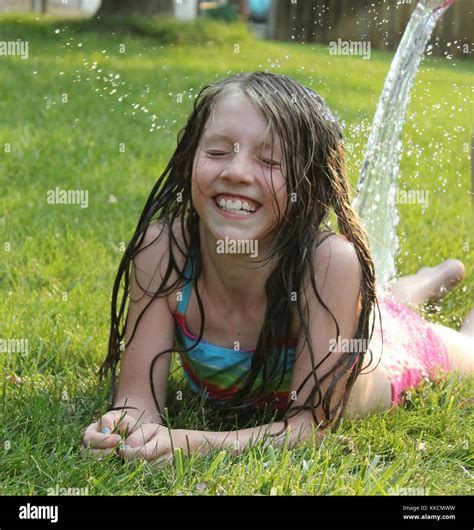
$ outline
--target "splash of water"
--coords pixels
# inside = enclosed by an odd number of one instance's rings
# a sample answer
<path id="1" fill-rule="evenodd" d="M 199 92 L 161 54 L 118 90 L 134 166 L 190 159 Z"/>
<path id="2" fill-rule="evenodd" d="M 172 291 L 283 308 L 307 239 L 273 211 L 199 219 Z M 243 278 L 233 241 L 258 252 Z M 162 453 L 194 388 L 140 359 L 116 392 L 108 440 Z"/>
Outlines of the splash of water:
<path id="1" fill-rule="evenodd" d="M 400 138 L 412 86 L 427 43 L 437 22 L 443 13 L 455 0 L 448 0 L 441 4 L 428 0 L 421 0 L 414 9 L 389 70 L 374 117 L 369 136 L 353 203 L 354 208 L 360 216 L 367 231 L 375 264 L 375 268 L 378 286 L 381 291 L 385 290 L 388 283 L 396 277 L 395 259 L 400 247 L 397 232 L 399 217 L 396 201 L 396 191 L 399 168 L 401 143 Z"/>

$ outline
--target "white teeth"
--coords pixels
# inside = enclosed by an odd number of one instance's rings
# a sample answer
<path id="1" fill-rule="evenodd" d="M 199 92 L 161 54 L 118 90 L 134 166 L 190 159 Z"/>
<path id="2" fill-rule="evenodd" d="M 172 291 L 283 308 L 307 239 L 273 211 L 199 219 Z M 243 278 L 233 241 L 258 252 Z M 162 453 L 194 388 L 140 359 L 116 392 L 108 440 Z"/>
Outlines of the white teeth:
<path id="1" fill-rule="evenodd" d="M 230 209 L 230 210 L 224 207 L 225 208 L 220 208 L 227 212 L 232 213 L 237 215 L 246 216 L 250 215 L 253 212 L 247 212 L 247 211 L 240 209 L 242 210 Z"/>
<path id="2" fill-rule="evenodd" d="M 253 212 L 257 209 L 249 205 L 246 201 L 236 200 L 235 202 L 231 200 L 227 200 L 222 197 L 217 204 L 222 208 L 231 211 L 241 211 L 243 210 L 249 212 Z"/>

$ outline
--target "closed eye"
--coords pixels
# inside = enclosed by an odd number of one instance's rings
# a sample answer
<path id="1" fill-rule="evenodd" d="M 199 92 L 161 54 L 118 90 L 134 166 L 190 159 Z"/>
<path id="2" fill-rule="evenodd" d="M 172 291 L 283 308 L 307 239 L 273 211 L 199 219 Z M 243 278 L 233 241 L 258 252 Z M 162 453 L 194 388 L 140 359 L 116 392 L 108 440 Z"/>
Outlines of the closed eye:
<path id="1" fill-rule="evenodd" d="M 262 160 L 263 162 L 269 165 L 275 166 L 279 166 L 281 164 L 278 162 L 273 160 L 263 159 Z"/>
<path id="2" fill-rule="evenodd" d="M 205 153 L 213 156 L 221 156 L 226 154 L 227 153 L 219 152 L 207 152 Z"/>
<path id="3" fill-rule="evenodd" d="M 279 166 L 280 164 L 281 163 L 274 160 L 266 159 L 262 158 L 261 160 L 266 164 L 273 166 Z M 212 156 L 223 156 L 227 154 L 228 153 L 222 152 L 211 152 L 209 151 L 205 153 Z"/>

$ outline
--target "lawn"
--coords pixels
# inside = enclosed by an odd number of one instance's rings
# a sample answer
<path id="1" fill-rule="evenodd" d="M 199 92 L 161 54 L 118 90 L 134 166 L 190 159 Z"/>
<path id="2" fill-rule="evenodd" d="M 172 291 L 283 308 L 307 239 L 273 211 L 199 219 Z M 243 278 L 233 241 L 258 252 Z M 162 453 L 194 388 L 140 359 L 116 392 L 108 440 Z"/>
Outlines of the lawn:
<path id="1" fill-rule="evenodd" d="M 257 446 L 238 456 L 218 450 L 163 470 L 138 462 L 124 464 L 114 457 L 99 462 L 79 456 L 79 439 L 97 409 L 105 411 L 106 387 L 97 388 L 96 372 L 106 354 L 112 284 L 123 248 L 133 232 L 151 187 L 166 165 L 176 145 L 176 135 L 185 122 L 197 92 L 203 85 L 236 72 L 267 69 L 294 77 L 319 92 L 346 125 L 349 179 L 355 188 L 370 124 L 393 54 L 374 50 L 371 59 L 329 56 L 326 46 L 254 41 L 240 26 L 224 29 L 212 25 L 196 28 L 192 41 L 179 24 L 157 36 L 144 30 L 142 35 L 88 31 L 87 24 L 50 18 L 0 17 L 0 40 L 28 40 L 29 59 L 0 56 L 0 284 L 1 338 L 27 340 L 28 351 L 0 353 L 0 494 L 46 494 L 50 488 L 86 488 L 88 495 L 137 494 L 388 495 L 409 487 L 430 494 L 464 495 L 472 485 L 472 380 L 460 380 L 456 375 L 420 388 L 403 407 L 341 424 L 340 432 L 352 440 L 344 446 L 334 434 L 316 448 L 307 443 L 296 449 Z M 423 61 L 412 94 L 402 138 L 401 187 L 430 191 L 430 208 L 401 204 L 399 232 L 402 249 L 398 257 L 399 274 L 409 274 L 453 256 L 464 261 L 467 271 L 465 282 L 440 304 L 426 307 L 426 317 L 456 329 L 473 303 L 474 271 L 469 157 L 472 122 L 470 92 L 474 63 L 429 57 Z M 217 429 L 216 418 L 185 388 L 176 357 L 167 398 L 172 428 Z M 47 192 L 56 188 L 88 190 L 88 206 L 47 204 Z M 176 401 L 176 391 L 184 391 L 184 401 Z"/>

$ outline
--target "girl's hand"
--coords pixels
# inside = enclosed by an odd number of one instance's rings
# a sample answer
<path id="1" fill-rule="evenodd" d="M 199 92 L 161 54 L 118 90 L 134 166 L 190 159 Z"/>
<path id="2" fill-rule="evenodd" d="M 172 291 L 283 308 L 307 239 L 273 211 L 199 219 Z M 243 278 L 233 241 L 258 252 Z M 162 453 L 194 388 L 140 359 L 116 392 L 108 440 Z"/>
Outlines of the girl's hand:
<path id="1" fill-rule="evenodd" d="M 140 416 L 140 411 L 123 409 L 109 411 L 84 430 L 81 442 L 81 450 L 87 450 L 92 454 L 98 456 L 104 455 L 115 451 L 117 446 L 121 444 L 125 438 L 137 429 L 143 422 Z M 143 411 L 141 411 L 142 416 L 143 418 Z"/>
<path id="2" fill-rule="evenodd" d="M 169 429 L 162 425 L 154 423 L 144 423 L 125 439 L 125 446 L 120 448 L 120 454 L 126 459 L 140 458 L 148 461 L 166 465 L 173 460 L 173 448 L 181 447 L 180 430 Z"/>

